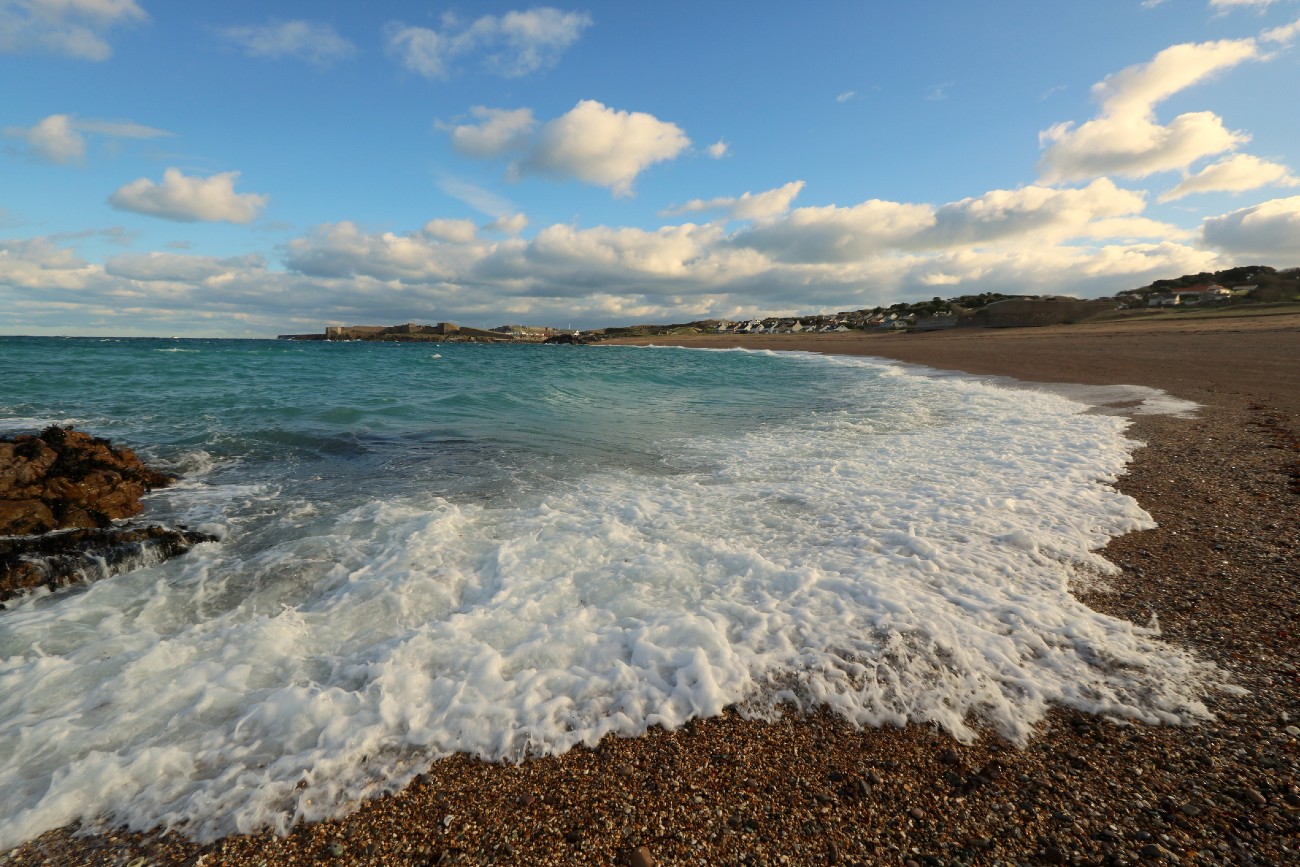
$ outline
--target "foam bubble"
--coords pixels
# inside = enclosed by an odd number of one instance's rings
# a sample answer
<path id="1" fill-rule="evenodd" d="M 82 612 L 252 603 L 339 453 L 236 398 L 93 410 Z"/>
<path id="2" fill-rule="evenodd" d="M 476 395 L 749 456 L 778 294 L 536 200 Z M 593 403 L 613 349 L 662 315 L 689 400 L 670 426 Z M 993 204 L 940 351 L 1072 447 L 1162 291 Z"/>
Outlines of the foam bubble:
<path id="1" fill-rule="evenodd" d="M 935 723 L 962 740 L 984 726 L 1022 743 L 1053 704 L 1146 723 L 1186 723 L 1208 716 L 1200 698 L 1215 672 L 1147 629 L 1090 610 L 1070 594 L 1071 583 L 1115 568 L 1095 553 L 1112 535 L 1154 525 L 1137 503 L 1108 486 L 1128 461 L 1127 422 L 1049 394 L 1010 392 L 978 381 L 925 379 L 867 362 L 807 358 L 812 377 L 844 363 L 863 374 L 838 405 L 764 423 L 740 436 L 697 435 L 676 440 L 658 473 L 628 468 L 577 476 L 488 505 L 406 494 L 341 505 L 286 497 L 277 486 L 198 485 L 169 494 L 177 511 L 222 524 L 227 538 L 170 563 L 124 575 L 64 598 L 30 600 L 0 620 L 0 848 L 71 821 L 176 828 L 199 839 L 345 814 L 362 799 L 403 785 L 431 759 L 455 752 L 513 761 L 716 714 L 731 704 L 757 716 L 777 713 L 782 702 L 827 706 L 859 725 Z"/>

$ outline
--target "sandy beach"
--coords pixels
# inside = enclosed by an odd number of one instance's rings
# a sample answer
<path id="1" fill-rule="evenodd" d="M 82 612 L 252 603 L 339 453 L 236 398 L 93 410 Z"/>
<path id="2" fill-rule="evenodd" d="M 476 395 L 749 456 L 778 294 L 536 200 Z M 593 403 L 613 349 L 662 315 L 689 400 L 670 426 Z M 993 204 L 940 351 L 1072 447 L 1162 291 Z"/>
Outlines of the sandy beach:
<path id="1" fill-rule="evenodd" d="M 743 347 L 870 356 L 1031 382 L 1147 385 L 1202 405 L 1194 419 L 1136 415 L 1129 433 L 1144 444 L 1117 487 L 1147 508 L 1161 527 L 1115 539 L 1103 552 L 1123 574 L 1075 592 L 1092 607 L 1143 625 L 1157 621 L 1165 638 L 1221 669 L 1228 687 L 1205 696 L 1215 720 L 1187 728 L 1122 725 L 1075 712 L 1055 710 L 1027 746 L 1020 749 L 992 735 L 964 745 L 930 726 L 857 730 L 825 712 L 769 722 L 746 721 L 734 713 L 634 739 L 606 738 L 599 747 L 510 767 L 459 757 L 436 762 L 405 791 L 365 803 L 346 819 L 300 827 L 285 839 L 261 832 L 198 846 L 177 833 L 79 835 L 74 827 L 51 832 L 0 857 L 0 865 L 261 865 L 327 864 L 940 865 L 1015 863 L 1082 864 L 1300 864 L 1300 429 L 1300 314 L 919 334 L 705 336 L 635 342 L 704 347 Z"/>

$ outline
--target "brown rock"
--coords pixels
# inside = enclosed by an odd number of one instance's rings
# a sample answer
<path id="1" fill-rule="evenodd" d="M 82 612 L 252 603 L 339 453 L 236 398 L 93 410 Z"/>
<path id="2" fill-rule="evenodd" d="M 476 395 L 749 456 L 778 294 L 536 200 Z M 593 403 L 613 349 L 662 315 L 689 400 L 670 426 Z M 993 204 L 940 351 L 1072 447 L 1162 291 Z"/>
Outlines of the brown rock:
<path id="1" fill-rule="evenodd" d="M 145 466 L 131 449 L 112 447 L 109 442 L 72 429 L 49 427 L 36 436 L 21 435 L 0 443 L 0 535 L 24 535 L 72 527 L 106 527 L 114 520 L 134 516 L 142 510 L 141 497 L 150 490 L 167 485 L 172 479 Z"/>
<path id="2" fill-rule="evenodd" d="M 45 503 L 37 499 L 10 499 L 0 501 L 0 531 L 7 535 L 18 535 L 40 533 L 53 528 L 56 522 L 53 514 Z"/>

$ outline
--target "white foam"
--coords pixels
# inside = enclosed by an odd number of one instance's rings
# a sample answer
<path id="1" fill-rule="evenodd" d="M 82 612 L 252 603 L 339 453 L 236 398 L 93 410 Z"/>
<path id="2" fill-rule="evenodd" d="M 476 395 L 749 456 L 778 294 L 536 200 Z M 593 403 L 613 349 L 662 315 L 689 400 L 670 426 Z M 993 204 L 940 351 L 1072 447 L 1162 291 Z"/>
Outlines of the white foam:
<path id="1" fill-rule="evenodd" d="M 501 509 L 404 498 L 328 514 L 276 501 L 272 489 L 245 492 L 244 510 L 260 503 L 293 530 L 260 550 L 239 545 L 252 523 L 229 522 L 230 538 L 160 567 L 119 576 L 66 599 L 30 601 L 0 619 L 0 849 L 71 821 L 178 828 L 198 839 L 344 814 L 364 798 L 403 785 L 433 757 L 461 751 L 495 760 L 558 752 L 613 732 L 631 735 L 739 706 L 748 714 L 772 714 L 781 701 L 827 706 L 861 725 L 931 722 L 966 740 L 980 724 L 1022 743 L 1052 704 L 1148 723 L 1184 723 L 1208 716 L 1200 698 L 1215 673 L 1147 629 L 1089 610 L 1068 592 L 1078 576 L 1115 570 L 1095 553 L 1112 535 L 1153 525 L 1138 503 L 1108 487 L 1128 458 L 1123 419 L 1096 415 L 1056 395 L 1002 390 L 981 382 L 894 374 L 855 397 L 863 406 L 888 402 L 888 413 L 832 411 L 762 427 L 738 439 L 698 438 L 681 443 L 683 472 L 648 478 L 628 470 L 557 483 L 545 495 Z M 210 508 L 199 488 L 178 493 L 197 517 Z M 880 373 L 872 362 L 807 358 L 806 364 L 855 364 Z"/>

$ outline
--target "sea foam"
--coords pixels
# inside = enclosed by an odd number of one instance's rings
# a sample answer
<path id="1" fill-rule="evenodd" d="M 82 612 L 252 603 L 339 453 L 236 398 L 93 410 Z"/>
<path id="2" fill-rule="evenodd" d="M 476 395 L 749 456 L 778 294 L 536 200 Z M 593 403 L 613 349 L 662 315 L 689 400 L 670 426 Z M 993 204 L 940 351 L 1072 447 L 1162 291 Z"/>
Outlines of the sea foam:
<path id="1" fill-rule="evenodd" d="M 223 525 L 226 541 L 57 599 L 34 599 L 0 616 L 0 850 L 68 822 L 177 829 L 199 839 L 345 814 L 362 799 L 403 786 L 434 757 L 460 752 L 508 762 L 717 714 L 730 705 L 757 717 L 821 704 L 861 725 L 929 723 L 967 741 L 983 726 L 1022 744 L 1053 704 L 1143 723 L 1187 723 L 1209 715 L 1200 700 L 1215 673 L 1150 630 L 1090 610 L 1070 594 L 1072 582 L 1117 571 L 1095 552 L 1113 535 L 1154 526 L 1139 504 L 1110 487 L 1129 459 L 1124 421 L 1046 393 L 1014 392 L 970 380 L 930 380 L 887 365 L 836 359 L 790 359 L 814 377 L 862 372 L 861 394 L 736 434 L 683 436 L 658 472 L 637 466 L 573 475 L 540 489 L 481 503 L 406 492 L 333 509 L 290 489 L 192 484 L 171 494 L 177 512 Z M 865 413 L 854 406 L 884 400 L 888 412 Z"/>

